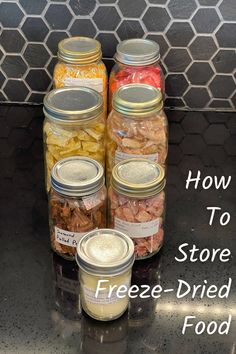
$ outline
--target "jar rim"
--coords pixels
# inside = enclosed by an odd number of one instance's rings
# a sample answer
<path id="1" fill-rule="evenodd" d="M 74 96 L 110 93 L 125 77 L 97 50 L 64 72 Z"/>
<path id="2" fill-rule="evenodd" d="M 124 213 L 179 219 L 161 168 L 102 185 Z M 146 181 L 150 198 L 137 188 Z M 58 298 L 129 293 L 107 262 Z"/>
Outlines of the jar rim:
<path id="1" fill-rule="evenodd" d="M 150 160 L 142 158 L 132 158 L 130 159 L 124 160 L 115 165 L 112 171 L 111 183 L 111 187 L 118 193 L 132 198 L 138 198 L 143 199 L 154 196 L 159 193 L 164 189 L 166 184 L 165 173 L 164 168 L 159 164 Z"/>
<path id="2" fill-rule="evenodd" d="M 79 267 L 87 273 L 95 275 L 110 275 L 112 276 L 120 274 L 131 268 L 134 262 L 134 244 L 130 237 L 120 231 L 112 229 L 97 229 L 89 232 L 81 238 L 77 246 L 76 261 Z M 108 261 L 105 260 L 107 256 Z"/>
<path id="3" fill-rule="evenodd" d="M 128 39 L 120 42 L 117 46 L 117 50 L 115 56 L 115 60 L 123 64 L 134 66 L 140 66 L 144 65 L 144 66 L 152 64 L 160 60 L 160 49 L 159 44 L 154 41 L 149 39 L 134 38 L 132 39 Z"/>
<path id="4" fill-rule="evenodd" d="M 71 157 L 65 158 L 57 162 L 53 167 L 51 171 L 51 186 L 53 190 L 65 196 L 72 197 L 82 197 L 87 196 L 93 194 L 97 192 L 103 187 L 105 183 L 104 172 L 102 165 L 98 162 L 88 157 L 76 156 Z"/>
<path id="5" fill-rule="evenodd" d="M 112 103 L 113 109 L 118 112 L 124 114 L 128 116 L 132 116 L 133 119 L 137 118 L 141 118 L 145 115 L 148 115 L 160 111 L 163 107 L 162 94 L 160 90 L 152 86 L 145 84 L 136 83 L 134 84 L 129 84 L 122 86 L 116 90 L 113 96 Z"/>
<path id="6" fill-rule="evenodd" d="M 95 39 L 87 37 L 81 36 L 72 37 L 66 38 L 60 41 L 58 45 L 58 58 L 65 62 L 82 65 L 93 63 L 101 60 L 102 56 L 101 46 L 100 42 Z"/>
<path id="7" fill-rule="evenodd" d="M 84 87 L 65 87 L 57 89 L 53 89 L 46 94 L 43 101 L 44 105 L 43 110 L 45 115 L 50 119 L 57 121 L 63 122 L 78 123 L 79 121 L 83 121 L 90 120 L 95 118 L 103 112 L 103 99 L 101 95 L 95 90 L 90 88 Z"/>

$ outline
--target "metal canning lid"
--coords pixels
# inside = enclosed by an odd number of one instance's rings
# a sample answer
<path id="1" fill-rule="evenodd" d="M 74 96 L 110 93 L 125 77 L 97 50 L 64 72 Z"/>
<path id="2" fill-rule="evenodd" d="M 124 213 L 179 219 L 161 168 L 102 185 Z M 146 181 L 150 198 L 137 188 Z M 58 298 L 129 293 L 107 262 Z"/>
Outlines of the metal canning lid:
<path id="1" fill-rule="evenodd" d="M 126 271 L 133 265 L 134 259 L 134 244 L 130 237 L 119 231 L 111 229 L 100 229 L 98 230 L 93 230 L 82 237 L 77 246 L 77 251 L 76 260 L 79 267 L 88 273 L 100 275 L 117 275 Z"/>
<path id="2" fill-rule="evenodd" d="M 72 38 L 67 38 L 59 42 L 58 49 L 58 58 L 66 62 L 74 64 L 78 64 L 80 65 L 94 63 L 102 58 L 101 43 L 96 40 L 91 38 L 85 37 L 70 37 Z"/>
<path id="3" fill-rule="evenodd" d="M 51 185 L 53 189 L 59 193 L 67 196 L 78 197 L 87 196 L 95 193 L 103 187 L 105 182 L 104 176 L 104 172 L 103 168 L 100 163 L 90 158 L 77 156 L 73 156 L 61 160 L 56 163 L 52 169 L 51 174 Z"/>
<path id="4" fill-rule="evenodd" d="M 128 84 L 121 87 L 117 90 L 113 96 L 113 101 L 112 103 L 113 109 L 120 113 L 132 116 L 132 118 L 137 118 L 144 115 L 153 113 L 161 110 L 163 106 L 162 95 L 160 90 L 152 86 L 144 84 Z"/>
<path id="5" fill-rule="evenodd" d="M 121 194 L 132 197 L 143 198 L 153 196 L 157 194 L 162 191 L 166 183 L 164 170 L 162 166 L 154 162 L 147 159 L 139 158 L 131 158 L 133 159 L 124 160 L 120 162 L 113 168 L 112 173 L 111 185 L 114 190 Z"/>
<path id="6" fill-rule="evenodd" d="M 81 120 L 88 120 L 92 119 L 96 117 L 103 112 L 103 100 L 101 95 L 96 91 L 90 88 L 82 87 L 64 87 L 66 88 L 55 89 L 46 94 L 44 98 L 44 112 L 46 116 L 52 119 L 63 122 L 77 123 Z"/>
<path id="7" fill-rule="evenodd" d="M 120 42 L 117 46 L 117 51 L 115 55 L 115 59 L 120 62 L 124 64 L 135 66 L 145 65 L 149 65 L 159 60 L 160 58 L 160 48 L 158 44 L 154 41 L 146 39 L 130 39 Z"/>

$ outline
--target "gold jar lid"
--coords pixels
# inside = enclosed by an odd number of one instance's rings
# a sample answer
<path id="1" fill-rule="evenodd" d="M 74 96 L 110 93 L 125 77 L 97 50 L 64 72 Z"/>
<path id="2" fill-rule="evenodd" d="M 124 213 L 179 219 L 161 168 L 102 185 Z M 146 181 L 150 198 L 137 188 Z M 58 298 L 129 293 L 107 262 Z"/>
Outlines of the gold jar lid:
<path id="1" fill-rule="evenodd" d="M 158 44 L 154 41 L 147 39 L 140 39 L 136 38 L 134 39 L 130 39 L 122 41 L 117 45 L 117 51 L 115 55 L 115 59 L 119 62 L 127 65 L 136 66 L 150 65 L 156 62 L 160 59 L 160 48 Z"/>
<path id="2" fill-rule="evenodd" d="M 58 58 L 65 62 L 82 65 L 89 64 L 99 61 L 102 57 L 101 44 L 97 40 L 87 37 L 83 37 L 77 36 L 79 37 L 75 37 L 67 38 L 59 42 L 58 47 Z"/>
<path id="3" fill-rule="evenodd" d="M 124 114 L 133 118 L 139 118 L 145 115 L 153 113 L 161 110 L 163 106 L 162 94 L 160 90 L 152 86 L 145 84 L 128 84 L 119 88 L 114 94 L 112 103 L 113 109 L 120 113 Z"/>
<path id="4" fill-rule="evenodd" d="M 94 119 L 98 116 L 103 112 L 103 100 L 101 95 L 96 91 L 90 88 L 84 87 L 65 87 L 58 89 L 54 89 L 47 93 L 44 98 L 44 107 L 43 109 L 45 116 L 52 120 L 62 123 L 78 124 L 78 121 L 82 123 L 89 120 Z"/>
<path id="5" fill-rule="evenodd" d="M 164 189 L 166 183 L 164 170 L 162 166 L 154 162 L 147 159 L 139 158 L 131 158 L 133 159 L 124 160 L 120 162 L 113 168 L 112 172 L 111 185 L 114 190 L 120 194 L 131 197 L 138 198 L 145 198 L 156 195 Z"/>

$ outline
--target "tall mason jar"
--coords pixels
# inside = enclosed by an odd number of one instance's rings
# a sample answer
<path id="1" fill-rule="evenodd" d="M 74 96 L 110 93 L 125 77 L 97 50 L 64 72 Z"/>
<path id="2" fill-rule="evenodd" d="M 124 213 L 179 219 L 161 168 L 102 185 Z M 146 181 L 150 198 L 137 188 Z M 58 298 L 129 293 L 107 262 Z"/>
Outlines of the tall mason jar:
<path id="1" fill-rule="evenodd" d="M 103 96 L 104 104 L 104 110 L 106 113 L 107 107 L 107 90 L 108 82 L 107 71 L 105 65 L 102 61 L 101 43 L 94 39 L 86 37 L 70 37 L 72 38 L 67 38 L 59 42 L 58 49 L 58 62 L 55 66 L 53 76 L 54 88 L 59 88 L 67 86 L 80 86 L 89 87 L 99 92 Z"/>
<path id="2" fill-rule="evenodd" d="M 134 83 L 142 83 L 151 85 L 161 90 L 164 98 L 165 90 L 165 85 L 164 76 L 160 64 L 160 49 L 158 44 L 154 41 L 146 39 L 139 39 L 130 39 L 120 42 L 117 47 L 117 51 L 115 55 L 115 60 L 116 62 L 111 72 L 109 82 L 109 108 L 112 109 L 112 99 L 113 95 L 118 88 L 127 84 Z"/>
<path id="3" fill-rule="evenodd" d="M 158 164 L 146 159 L 135 158 L 122 161 L 113 168 L 110 188 L 108 194 L 109 208 L 108 206 L 109 216 L 109 226 L 130 236 L 134 243 L 135 255 L 135 259 L 143 259 L 151 257 L 161 249 L 164 241 L 165 194 L 164 189 L 166 181 L 164 169 Z"/>
<path id="4" fill-rule="evenodd" d="M 105 164 L 105 148 L 104 144 L 105 130 L 105 119 L 103 109 L 103 103 L 102 96 L 96 91 L 89 88 L 79 87 L 54 89 L 45 96 L 44 101 L 44 111 L 45 117 L 43 130 L 44 134 L 45 179 L 47 192 L 50 188 L 50 176 L 51 170 L 56 162 L 66 157 L 75 156 L 83 156 L 92 158 L 99 162 L 104 166 Z"/>
<path id="5" fill-rule="evenodd" d="M 107 172 L 107 180 L 109 180 L 112 169 L 117 163 L 123 160 L 136 157 L 147 158 L 160 164 L 165 168 L 168 149 L 168 121 L 163 109 L 162 93 L 159 90 L 149 85 L 141 84 L 129 84 L 118 89 L 114 95 L 113 100 L 113 109 L 109 115 L 107 123 L 107 162 L 106 166 Z"/>
<path id="6" fill-rule="evenodd" d="M 106 191 L 104 173 L 102 166 L 97 162 L 89 158 L 79 157 L 69 157 L 56 163 L 52 170 L 51 177 L 51 183 L 52 185 L 49 196 L 49 219 L 51 246 L 54 252 L 69 260 L 74 260 L 76 252 L 76 246 L 84 234 L 95 229 L 106 227 Z"/>

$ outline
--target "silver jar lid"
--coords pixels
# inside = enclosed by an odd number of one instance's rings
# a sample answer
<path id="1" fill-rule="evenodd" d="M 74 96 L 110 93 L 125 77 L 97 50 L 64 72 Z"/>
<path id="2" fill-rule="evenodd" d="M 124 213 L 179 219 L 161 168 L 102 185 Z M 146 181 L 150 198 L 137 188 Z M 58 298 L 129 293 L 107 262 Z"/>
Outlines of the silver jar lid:
<path id="1" fill-rule="evenodd" d="M 158 44 L 154 41 L 146 39 L 130 39 L 120 42 L 117 46 L 117 51 L 115 55 L 115 59 L 120 62 L 127 65 L 137 66 L 144 65 L 149 65 L 159 60 L 160 58 L 160 48 Z"/>
<path id="2" fill-rule="evenodd" d="M 123 195 L 136 198 L 144 198 L 153 196 L 157 194 L 163 190 L 166 183 L 164 170 L 162 166 L 158 164 L 147 159 L 139 158 L 131 158 L 133 159 L 124 160 L 120 162 L 113 168 L 112 173 L 111 185 L 114 190 Z"/>
<path id="3" fill-rule="evenodd" d="M 51 185 L 54 190 L 61 194 L 68 196 L 80 197 L 90 195 L 95 193 L 103 187 L 105 182 L 104 176 L 104 172 L 103 168 L 100 163 L 90 158 L 77 156 L 73 156 L 61 160 L 56 163 L 52 169 L 51 174 Z"/>
<path id="4" fill-rule="evenodd" d="M 98 230 L 94 230 L 83 236 L 77 246 L 77 251 L 76 260 L 79 267 L 86 272 L 96 275 L 117 275 L 126 271 L 133 265 L 134 259 L 134 245 L 130 237 L 119 231 L 111 229 L 100 229 Z"/>
<path id="5" fill-rule="evenodd" d="M 66 88 L 55 89 L 46 94 L 44 98 L 44 112 L 47 117 L 51 119 L 63 122 L 78 123 L 78 121 L 83 120 L 83 121 L 93 119 L 103 112 L 103 100 L 101 95 L 96 91 L 90 88 L 82 87 L 64 87 Z"/>
<path id="6" fill-rule="evenodd" d="M 79 36 L 67 38 L 59 42 L 58 49 L 58 58 L 66 62 L 74 64 L 83 65 L 93 63 L 101 59 L 102 55 L 101 46 L 100 42 L 92 38 L 86 37 L 82 37 Z"/>
<path id="7" fill-rule="evenodd" d="M 129 115 L 133 118 L 137 118 L 142 117 L 146 114 L 151 114 L 161 110 L 163 106 L 162 94 L 160 90 L 152 86 L 145 84 L 128 84 L 119 88 L 114 94 L 112 103 L 113 109 L 122 114 Z"/>

